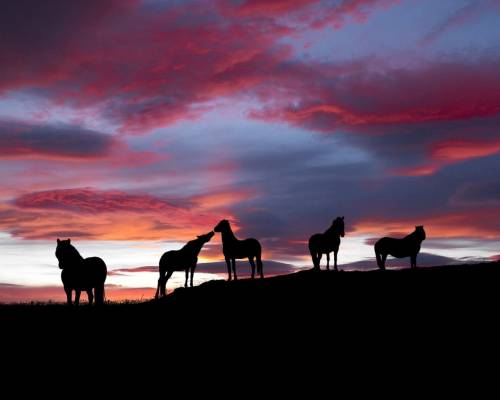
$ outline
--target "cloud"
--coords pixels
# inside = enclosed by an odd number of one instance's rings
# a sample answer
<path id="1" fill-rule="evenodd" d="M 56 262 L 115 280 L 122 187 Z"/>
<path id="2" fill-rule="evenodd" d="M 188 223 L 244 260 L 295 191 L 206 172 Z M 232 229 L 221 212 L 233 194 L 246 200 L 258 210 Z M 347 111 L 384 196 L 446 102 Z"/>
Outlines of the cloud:
<path id="1" fill-rule="evenodd" d="M 479 182 L 467 183 L 458 189 L 456 194 L 451 199 L 452 204 L 462 206 L 472 206 L 485 208 L 492 207 L 497 207 L 500 203 L 500 181 L 492 180 L 488 180 L 484 182 Z"/>
<path id="2" fill-rule="evenodd" d="M 420 40 L 421 45 L 428 45 L 433 43 L 449 32 L 455 29 L 459 29 L 465 25 L 472 22 L 483 14 L 490 12 L 492 7 L 498 7 L 498 2 L 495 0 L 476 0 L 466 4 L 435 27 Z"/>
<path id="3" fill-rule="evenodd" d="M 108 156 L 118 142 L 110 135 L 86 129 L 78 126 L 58 125 L 35 125 L 19 122 L 0 121 L 0 159 L 22 158 L 63 159 L 93 160 Z"/>
<path id="4" fill-rule="evenodd" d="M 52 210 L 68 211 L 78 213 L 99 213 L 122 212 L 142 213 L 155 212 L 170 212 L 179 210 L 179 208 L 169 203 L 165 200 L 146 195 L 135 195 L 117 191 L 101 191 L 88 188 L 70 189 L 46 191 L 25 194 L 15 200 L 15 206 L 23 209 Z"/>
<path id="5" fill-rule="evenodd" d="M 371 235 L 375 232 L 404 232 L 411 233 L 415 225 L 424 225 L 428 238 L 462 238 L 466 237 L 471 238 L 494 239 L 498 237 L 500 233 L 499 225 L 500 217 L 500 211 L 491 209 L 466 209 L 435 213 L 429 212 L 422 216 L 414 215 L 405 219 L 391 219 L 371 218 L 361 219 L 354 224 L 353 234 Z"/>
<path id="6" fill-rule="evenodd" d="M 300 26 L 315 29 L 319 29 L 326 26 L 330 26 L 335 29 L 340 29 L 350 20 L 360 23 L 365 22 L 371 13 L 380 8 L 385 9 L 392 5 L 399 3 L 399 0 L 341 0 L 333 3 L 316 0 L 277 0 L 273 1 L 259 0 L 247 0 L 240 2 L 235 2 L 228 0 L 219 1 L 220 8 L 223 15 L 242 18 L 249 18 L 276 19 L 281 22 L 284 21 L 293 26 L 298 24 Z"/>
<path id="7" fill-rule="evenodd" d="M 394 3 L 388 0 L 341 1 L 333 7 L 320 1 L 276 2 L 248 1 L 237 3 L 224 1 L 197 3 L 196 8 L 188 2 L 178 2 L 171 5 L 152 7 L 137 1 L 111 1 L 105 2 L 75 0 L 69 5 L 60 0 L 41 5 L 33 0 L 23 0 L 3 7 L 0 19 L 0 92 L 25 91 L 77 110 L 92 109 L 99 117 L 119 126 L 122 132 L 140 134 L 185 119 L 195 119 L 214 107 L 214 101 L 223 97 L 234 96 L 257 85 L 265 85 L 271 72 L 279 64 L 292 56 L 291 48 L 281 42 L 283 38 L 315 26 L 332 24 L 339 28 L 350 17 L 359 22 L 365 20 L 371 10 Z"/>
<path id="8" fill-rule="evenodd" d="M 198 206 L 196 201 L 188 199 L 179 199 L 173 203 L 163 198 L 142 194 L 133 194 L 120 191 L 100 190 L 89 188 L 74 188 L 76 189 L 53 190 L 29 193 L 19 196 L 10 204 L 0 205 L 0 230 L 25 239 L 50 239 L 75 235 L 81 239 L 120 240 L 179 240 L 190 239 L 203 232 L 210 230 L 220 220 L 226 217 L 233 218 L 232 214 L 226 209 L 219 207 L 217 211 Z M 187 206 L 181 206 L 184 201 Z"/>
<path id="9" fill-rule="evenodd" d="M 275 85 L 287 88 L 282 98 L 276 96 L 270 100 L 268 105 L 251 113 L 253 117 L 273 121 L 280 120 L 295 125 L 328 133 L 347 128 L 353 133 L 377 134 L 384 131 L 387 126 L 404 125 L 436 121 L 453 121 L 497 115 L 500 111 L 500 77 L 497 72 L 500 67 L 500 61 L 496 58 L 486 58 L 476 62 L 450 61 L 445 62 L 435 61 L 418 67 L 397 69 L 375 64 L 376 60 L 367 60 L 363 63 L 347 63 L 343 65 L 318 64 L 300 65 L 291 64 L 269 75 L 275 79 Z"/>

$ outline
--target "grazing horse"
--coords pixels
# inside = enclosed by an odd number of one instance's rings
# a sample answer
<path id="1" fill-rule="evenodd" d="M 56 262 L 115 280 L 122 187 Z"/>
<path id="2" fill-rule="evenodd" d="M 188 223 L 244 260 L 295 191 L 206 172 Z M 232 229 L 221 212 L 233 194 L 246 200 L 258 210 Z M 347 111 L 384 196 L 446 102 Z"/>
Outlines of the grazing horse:
<path id="1" fill-rule="evenodd" d="M 416 262 L 417 256 L 420 250 L 422 241 L 426 239 L 426 234 L 423 226 L 416 226 L 414 232 L 401 239 L 386 237 L 379 239 L 374 246 L 378 267 L 383 270 L 385 269 L 385 263 L 388 255 L 398 258 L 411 257 L 411 268 L 416 268 Z"/>
<path id="2" fill-rule="evenodd" d="M 310 238 L 308 244 L 313 263 L 315 269 L 319 270 L 322 254 L 326 254 L 327 258 L 327 270 L 329 270 L 330 252 L 334 251 L 334 268 L 337 272 L 337 256 L 341 240 L 340 237 L 344 237 L 345 235 L 344 217 L 337 217 L 333 222 L 330 228 L 323 233 L 314 234 Z"/>
<path id="3" fill-rule="evenodd" d="M 257 267 L 257 271 L 262 279 L 264 278 L 263 269 L 263 265 L 261 259 L 261 245 L 256 239 L 250 238 L 242 240 L 238 240 L 232 231 L 228 220 L 221 220 L 214 229 L 215 232 L 220 232 L 222 237 L 223 247 L 223 252 L 227 266 L 228 272 L 228 280 L 231 281 L 231 263 L 234 277 L 234 280 L 237 280 L 236 267 L 236 259 L 248 258 L 252 269 L 252 273 L 251 278 L 254 279 L 255 275 L 255 264 L 254 259 L 256 259 Z"/>
<path id="4" fill-rule="evenodd" d="M 175 271 L 185 271 L 185 288 L 188 284 L 189 271 L 191 273 L 190 286 L 193 287 L 193 276 L 197 263 L 199 254 L 203 245 L 209 241 L 214 236 L 214 232 L 212 231 L 203 235 L 197 236 L 197 239 L 190 241 L 183 247 L 179 250 L 173 250 L 165 252 L 162 256 L 159 263 L 159 272 L 160 276 L 158 280 L 158 284 L 155 298 L 166 295 L 166 283 Z"/>
<path id="5" fill-rule="evenodd" d="M 57 239 L 57 245 L 55 254 L 59 262 L 59 268 L 62 269 L 61 277 L 67 297 L 67 304 L 72 306 L 72 291 L 75 290 L 75 305 L 79 304 L 81 291 L 87 291 L 89 305 L 91 306 L 95 297 L 95 305 L 102 305 L 104 302 L 104 285 L 107 274 L 107 269 L 106 265 L 102 259 L 98 257 L 83 258 L 77 250 L 71 243 L 70 239 L 64 240 Z"/>

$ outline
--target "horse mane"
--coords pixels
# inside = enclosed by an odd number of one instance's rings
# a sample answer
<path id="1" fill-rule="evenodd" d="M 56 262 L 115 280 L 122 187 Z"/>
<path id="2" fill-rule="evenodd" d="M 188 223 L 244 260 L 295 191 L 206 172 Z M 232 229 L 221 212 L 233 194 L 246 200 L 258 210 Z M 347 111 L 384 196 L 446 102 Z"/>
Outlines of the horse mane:
<path id="1" fill-rule="evenodd" d="M 200 236 L 199 238 L 197 238 L 187 242 L 181 249 L 181 251 L 190 251 L 193 249 L 198 252 L 200 251 L 202 246 L 203 246 L 204 242 Z"/>
<path id="2" fill-rule="evenodd" d="M 339 225 L 339 221 L 341 220 L 338 216 L 333 222 L 331 226 L 324 232 L 325 235 L 336 234 L 340 234 L 337 229 L 338 229 Z"/>
<path id="3" fill-rule="evenodd" d="M 416 227 L 415 230 L 403 238 L 406 239 L 412 239 L 423 240 L 420 236 L 418 227 L 417 229 Z M 423 231 L 423 228 L 422 229 Z"/>
<path id="4" fill-rule="evenodd" d="M 72 258 L 76 258 L 77 259 L 82 260 L 83 258 L 76 248 L 70 243 L 68 243 L 62 247 L 63 251 L 62 253 L 64 257 Z"/>

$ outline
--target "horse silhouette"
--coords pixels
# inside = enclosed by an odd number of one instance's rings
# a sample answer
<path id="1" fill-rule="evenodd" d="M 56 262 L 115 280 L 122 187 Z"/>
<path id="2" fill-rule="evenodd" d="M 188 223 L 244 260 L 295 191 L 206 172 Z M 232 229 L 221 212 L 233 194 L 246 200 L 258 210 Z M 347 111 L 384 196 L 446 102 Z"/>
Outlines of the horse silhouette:
<path id="1" fill-rule="evenodd" d="M 322 254 L 326 254 L 327 258 L 327 270 L 329 270 L 330 252 L 334 251 L 334 268 L 337 272 L 337 256 L 341 240 L 339 238 L 345 236 L 344 216 L 341 217 L 337 217 L 332 223 L 331 227 L 327 229 L 324 233 L 318 233 L 311 236 L 308 243 L 309 250 L 313 261 L 314 269 L 320 269 L 320 265 Z"/>
<path id="2" fill-rule="evenodd" d="M 160 259 L 159 266 L 159 272 L 160 276 L 158 282 L 155 298 L 166 295 L 166 285 L 168 280 L 175 271 L 181 271 L 185 270 L 186 277 L 185 284 L 186 288 L 188 284 L 189 271 L 191 273 L 190 286 L 193 287 L 193 276 L 197 263 L 199 254 L 203 245 L 209 241 L 214 236 L 214 232 L 212 231 L 203 235 L 197 236 L 197 239 L 190 241 L 183 247 L 179 250 L 173 250 L 165 252 Z"/>
<path id="3" fill-rule="evenodd" d="M 215 232 L 221 232 L 223 247 L 223 252 L 227 266 L 228 272 L 228 280 L 231 281 L 231 264 L 234 277 L 234 280 L 237 280 L 236 267 L 236 259 L 248 258 L 252 269 L 251 279 L 255 277 L 255 266 L 254 258 L 257 264 L 257 271 L 262 279 L 264 278 L 263 269 L 263 265 L 261 259 L 261 244 L 254 238 L 250 238 L 242 240 L 238 240 L 232 231 L 228 220 L 221 220 L 214 229 Z"/>
<path id="4" fill-rule="evenodd" d="M 386 237 L 379 239 L 374 246 L 378 267 L 383 270 L 385 269 L 385 263 L 388 255 L 398 258 L 411 257 L 411 268 L 416 268 L 416 264 L 417 256 L 420 250 L 422 241 L 426 239 L 426 234 L 423 226 L 416 226 L 414 232 L 401 239 Z"/>
<path id="5" fill-rule="evenodd" d="M 75 290 L 75 305 L 79 304 L 81 291 L 87 291 L 89 305 L 91 306 L 95 296 L 95 305 L 102 305 L 104 302 L 104 284 L 107 274 L 107 269 L 106 265 L 102 259 L 98 257 L 83 258 L 75 247 L 71 243 L 71 239 L 63 240 L 57 239 L 57 245 L 55 254 L 59 262 L 59 268 L 62 269 L 61 276 L 62 281 L 67 297 L 67 304 L 72 306 L 72 291 Z"/>

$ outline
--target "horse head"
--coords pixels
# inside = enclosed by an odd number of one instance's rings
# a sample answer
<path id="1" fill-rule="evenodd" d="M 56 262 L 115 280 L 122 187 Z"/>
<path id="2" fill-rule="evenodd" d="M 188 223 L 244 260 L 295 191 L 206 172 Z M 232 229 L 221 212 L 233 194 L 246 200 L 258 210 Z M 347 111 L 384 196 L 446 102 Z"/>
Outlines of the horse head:
<path id="1" fill-rule="evenodd" d="M 214 231 L 210 231 L 209 233 L 202 235 L 197 236 L 197 237 L 203 244 L 209 242 L 214 235 L 215 234 Z"/>
<path id="2" fill-rule="evenodd" d="M 226 231 L 230 229 L 230 226 L 229 221 L 224 219 L 225 220 L 221 220 L 216 226 L 215 225 L 214 232 L 221 232 Z"/>
<path id="3" fill-rule="evenodd" d="M 81 259 L 81 256 L 73 245 L 71 245 L 71 239 L 61 240 L 58 237 L 57 241 L 57 245 L 55 253 L 56 257 L 59 262 L 59 268 L 62 269 L 73 266 L 76 259 Z"/>
<path id="4" fill-rule="evenodd" d="M 415 227 L 415 231 L 418 236 L 419 239 L 423 241 L 424 240 L 426 239 L 426 235 L 423 224 L 422 226 L 417 226 Z"/>
<path id="5" fill-rule="evenodd" d="M 332 228 L 334 228 L 337 233 L 342 237 L 346 236 L 345 235 L 345 231 L 344 216 L 340 217 L 337 217 L 332 223 Z"/>

